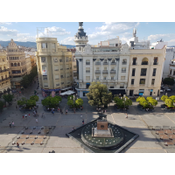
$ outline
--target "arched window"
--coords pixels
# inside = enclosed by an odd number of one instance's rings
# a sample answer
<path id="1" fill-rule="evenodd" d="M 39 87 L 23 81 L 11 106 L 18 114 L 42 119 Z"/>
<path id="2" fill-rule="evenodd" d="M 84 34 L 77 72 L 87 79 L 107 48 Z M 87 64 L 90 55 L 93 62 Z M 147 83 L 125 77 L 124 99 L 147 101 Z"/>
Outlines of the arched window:
<path id="1" fill-rule="evenodd" d="M 148 58 L 143 58 L 142 61 L 142 65 L 148 65 Z"/>
<path id="2" fill-rule="evenodd" d="M 14 63 L 14 66 L 16 66 L 16 63 Z"/>
<path id="3" fill-rule="evenodd" d="M 13 63 L 11 63 L 11 66 L 13 66 Z"/>
<path id="4" fill-rule="evenodd" d="M 18 63 L 18 66 L 20 66 L 20 63 Z"/>

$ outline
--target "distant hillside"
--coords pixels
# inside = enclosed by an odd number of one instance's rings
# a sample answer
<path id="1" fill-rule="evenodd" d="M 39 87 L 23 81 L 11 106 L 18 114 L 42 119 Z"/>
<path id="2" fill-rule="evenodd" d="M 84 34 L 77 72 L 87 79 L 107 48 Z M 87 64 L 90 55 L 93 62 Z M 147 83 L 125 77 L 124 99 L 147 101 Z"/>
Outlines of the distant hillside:
<path id="1" fill-rule="evenodd" d="M 14 41 L 18 46 L 22 46 L 27 47 L 36 48 L 36 42 L 31 42 L 27 41 L 27 42 Z M 7 47 L 10 42 L 11 41 L 0 41 L 0 45 L 4 47 Z M 71 48 L 76 46 L 74 45 L 66 45 L 62 44 L 63 46 L 67 46 L 67 48 Z"/>

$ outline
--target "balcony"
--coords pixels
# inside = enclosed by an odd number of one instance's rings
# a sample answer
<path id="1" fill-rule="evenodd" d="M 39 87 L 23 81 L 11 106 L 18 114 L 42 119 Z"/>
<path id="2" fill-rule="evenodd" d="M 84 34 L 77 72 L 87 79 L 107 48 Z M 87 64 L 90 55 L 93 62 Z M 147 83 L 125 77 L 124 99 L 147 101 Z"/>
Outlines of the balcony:
<path id="1" fill-rule="evenodd" d="M 101 62 L 96 62 L 95 65 L 101 65 Z"/>
<path id="2" fill-rule="evenodd" d="M 111 62 L 111 65 L 116 65 L 116 62 Z"/>
<path id="3" fill-rule="evenodd" d="M 108 74 L 108 70 L 103 70 L 103 74 Z"/>
<path id="4" fill-rule="evenodd" d="M 1 70 L 0 71 L 0 72 L 4 72 L 9 71 L 9 68 Z"/>
<path id="5" fill-rule="evenodd" d="M 158 62 L 154 62 L 153 65 L 158 65 Z"/>
<path id="6" fill-rule="evenodd" d="M 90 62 L 86 62 L 86 65 L 90 65 Z"/>
<path id="7" fill-rule="evenodd" d="M 8 78 L 2 79 L 0 81 L 1 82 L 5 81 L 11 78 L 9 76 Z"/>
<path id="8" fill-rule="evenodd" d="M 137 63 L 135 62 L 133 62 L 132 65 L 137 65 Z"/>
<path id="9" fill-rule="evenodd" d="M 126 65 L 128 63 L 126 62 L 122 62 L 122 65 Z"/>
<path id="10" fill-rule="evenodd" d="M 100 70 L 96 70 L 95 73 L 96 74 L 101 74 L 101 71 Z"/>
<path id="11" fill-rule="evenodd" d="M 86 73 L 90 73 L 90 70 L 86 70 Z"/>
<path id="12" fill-rule="evenodd" d="M 141 65 L 148 65 L 148 62 L 142 62 Z"/>
<path id="13" fill-rule="evenodd" d="M 112 70 L 111 69 L 110 74 L 116 74 L 116 70 Z"/>
<path id="14" fill-rule="evenodd" d="M 123 70 L 120 72 L 125 73 L 126 73 L 126 70 Z"/>
<path id="15" fill-rule="evenodd" d="M 103 65 L 108 65 L 108 62 L 103 62 Z"/>

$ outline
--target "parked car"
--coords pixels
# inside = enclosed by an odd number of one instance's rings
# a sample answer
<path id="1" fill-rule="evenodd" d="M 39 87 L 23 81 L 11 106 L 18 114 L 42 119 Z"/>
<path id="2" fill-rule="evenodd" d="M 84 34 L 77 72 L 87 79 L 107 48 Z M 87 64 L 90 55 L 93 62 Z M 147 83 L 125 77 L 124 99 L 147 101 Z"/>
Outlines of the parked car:
<path id="1" fill-rule="evenodd" d="M 172 90 L 168 88 L 168 89 L 165 90 L 168 92 L 170 92 Z"/>
<path id="2" fill-rule="evenodd" d="M 160 93 L 163 93 L 165 91 L 162 89 L 160 89 Z"/>

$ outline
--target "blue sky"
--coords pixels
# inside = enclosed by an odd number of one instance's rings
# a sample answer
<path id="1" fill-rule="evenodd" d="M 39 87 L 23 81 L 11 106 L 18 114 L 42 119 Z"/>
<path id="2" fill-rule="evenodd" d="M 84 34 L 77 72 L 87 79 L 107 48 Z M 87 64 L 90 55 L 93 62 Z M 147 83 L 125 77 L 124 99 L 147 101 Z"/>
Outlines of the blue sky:
<path id="1" fill-rule="evenodd" d="M 155 42 L 158 40 L 162 39 L 167 42 L 169 46 L 171 45 L 175 45 L 175 22 L 84 22 L 83 25 L 85 31 L 88 35 L 89 39 L 89 44 L 98 44 L 100 41 L 119 36 L 123 43 L 125 43 L 132 37 L 132 33 L 134 26 L 137 30 L 137 35 L 139 38 L 139 40 L 150 40 L 151 42 Z M 44 28 L 39 32 L 40 36 L 46 35 L 46 30 L 43 29 L 48 27 L 48 31 L 50 37 L 57 37 L 59 44 L 74 44 L 74 36 L 78 30 L 78 22 L 16 22 L 18 23 L 12 22 L 0 22 L 0 40 L 8 41 L 12 38 L 17 41 L 35 41 L 37 34 L 37 28 L 42 27 Z"/>

